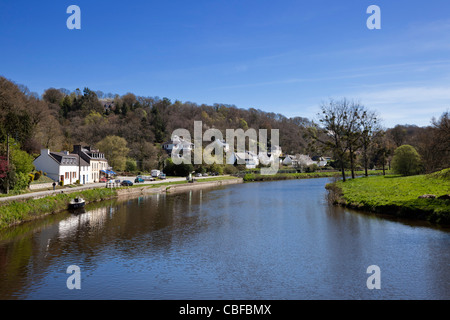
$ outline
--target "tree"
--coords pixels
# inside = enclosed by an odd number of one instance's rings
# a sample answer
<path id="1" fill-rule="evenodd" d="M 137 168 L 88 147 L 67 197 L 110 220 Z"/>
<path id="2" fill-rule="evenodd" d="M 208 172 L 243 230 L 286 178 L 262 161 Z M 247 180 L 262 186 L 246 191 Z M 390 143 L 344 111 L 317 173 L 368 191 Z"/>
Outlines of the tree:
<path id="1" fill-rule="evenodd" d="M 309 134 L 313 141 L 321 144 L 324 149 L 324 151 L 331 150 L 334 156 L 339 162 L 343 180 L 345 183 L 346 179 L 345 172 L 346 153 L 347 153 L 349 144 L 347 143 L 348 129 L 348 122 L 347 118 L 350 111 L 350 107 L 349 102 L 345 99 L 338 101 L 330 100 L 329 104 L 323 104 L 321 107 L 321 113 L 318 113 L 319 121 L 322 125 L 322 127 L 313 126 L 309 128 Z"/>
<path id="2" fill-rule="evenodd" d="M 130 150 L 127 146 L 127 142 L 124 138 L 117 136 L 107 136 L 99 142 L 98 141 L 97 148 L 105 154 L 105 158 L 107 159 L 110 166 L 114 169 L 118 171 L 122 171 L 126 169 L 126 164 L 127 156 Z"/>
<path id="3" fill-rule="evenodd" d="M 27 175 L 32 172 L 35 168 L 33 164 L 34 159 L 31 155 L 26 152 L 22 150 L 17 146 L 14 146 L 11 151 L 11 162 L 13 166 L 16 173 L 21 173 Z"/>
<path id="4" fill-rule="evenodd" d="M 377 122 L 378 120 L 375 112 L 365 110 L 362 112 L 360 126 L 361 124 L 361 130 L 360 141 L 362 149 L 363 160 L 363 164 L 365 171 L 365 176 L 368 176 L 369 156 L 370 147 L 373 143 L 374 138 L 379 134 L 381 134 L 381 130 L 377 126 Z M 384 169 L 384 163 L 383 166 Z"/>
<path id="5" fill-rule="evenodd" d="M 404 145 L 399 147 L 395 150 L 394 155 L 392 162 L 392 167 L 395 173 L 408 176 L 418 174 L 422 171 L 422 163 L 421 158 L 415 148 L 409 145 Z"/>
<path id="6" fill-rule="evenodd" d="M 448 168 L 450 164 L 450 115 L 449 111 L 443 113 L 439 120 L 433 119 L 432 124 L 434 135 L 435 146 L 437 150 L 436 158 L 439 160 L 434 170 L 438 170 Z"/>
<path id="7" fill-rule="evenodd" d="M 345 98 L 342 102 L 343 107 L 342 111 L 344 115 L 344 131 L 343 140 L 347 147 L 349 153 L 351 174 L 353 180 L 355 177 L 355 152 L 358 150 L 360 138 L 362 134 L 361 121 L 361 115 L 364 111 L 364 107 L 354 102 L 348 102 Z"/>
<path id="8" fill-rule="evenodd" d="M 126 161 L 126 171 L 129 172 L 135 172 L 137 169 L 137 164 L 135 160 L 130 158 L 129 157 Z"/>
<path id="9" fill-rule="evenodd" d="M 396 145 L 396 147 L 399 147 L 404 144 L 405 140 L 407 136 L 407 132 L 405 127 L 401 125 L 397 125 L 392 129 L 390 130 L 390 134 L 391 138 L 394 142 Z"/>

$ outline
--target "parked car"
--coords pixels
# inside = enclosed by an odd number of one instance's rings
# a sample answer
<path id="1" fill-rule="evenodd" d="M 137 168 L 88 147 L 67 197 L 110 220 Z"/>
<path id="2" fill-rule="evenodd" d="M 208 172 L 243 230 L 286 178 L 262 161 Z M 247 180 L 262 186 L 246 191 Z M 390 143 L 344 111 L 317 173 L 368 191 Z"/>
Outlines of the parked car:
<path id="1" fill-rule="evenodd" d="M 201 173 L 197 173 L 196 172 L 195 177 L 200 177 L 203 175 Z"/>
<path id="2" fill-rule="evenodd" d="M 103 178 L 100 178 L 100 182 L 106 182 L 109 180 L 105 177 L 101 177 Z"/>
<path id="3" fill-rule="evenodd" d="M 166 179 L 166 174 L 161 173 L 159 176 L 159 178 L 163 180 Z"/>
<path id="4" fill-rule="evenodd" d="M 124 186 L 133 186 L 133 183 L 129 180 L 125 180 L 121 182 L 121 185 Z"/>
<path id="5" fill-rule="evenodd" d="M 144 181 L 144 179 L 140 177 L 136 177 L 135 181 L 133 182 L 138 183 L 143 183 Z"/>
<path id="6" fill-rule="evenodd" d="M 209 175 L 207 174 L 209 173 L 203 173 L 202 177 L 203 175 L 204 177 Z"/>

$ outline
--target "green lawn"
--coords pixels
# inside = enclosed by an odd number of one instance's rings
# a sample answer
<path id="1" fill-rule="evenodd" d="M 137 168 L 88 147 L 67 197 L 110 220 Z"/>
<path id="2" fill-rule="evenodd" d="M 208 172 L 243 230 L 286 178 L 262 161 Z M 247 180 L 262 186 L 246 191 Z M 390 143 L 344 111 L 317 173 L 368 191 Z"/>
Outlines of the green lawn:
<path id="1" fill-rule="evenodd" d="M 440 222 L 450 222 L 450 200 L 432 199 L 419 199 L 419 196 L 430 194 L 437 197 L 450 194 L 450 168 L 439 173 L 430 175 L 404 176 L 394 176 L 396 175 L 366 177 L 349 180 L 345 182 L 339 181 L 334 184 L 328 185 L 328 189 L 333 190 L 340 195 L 335 202 L 348 206 L 376 212 L 392 213 L 403 216 L 412 217 L 419 217 Z"/>

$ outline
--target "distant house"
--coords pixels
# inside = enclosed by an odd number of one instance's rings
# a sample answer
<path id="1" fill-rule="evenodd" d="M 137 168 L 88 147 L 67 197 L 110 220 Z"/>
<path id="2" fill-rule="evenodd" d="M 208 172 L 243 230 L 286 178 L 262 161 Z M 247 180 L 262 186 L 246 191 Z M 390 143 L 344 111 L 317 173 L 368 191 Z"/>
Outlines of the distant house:
<path id="1" fill-rule="evenodd" d="M 79 181 L 79 183 L 84 184 L 89 183 L 90 171 L 90 167 L 87 162 L 76 154 L 71 154 L 67 151 L 61 152 L 52 152 L 48 149 L 42 149 L 40 154 L 33 162 L 37 170 L 45 172 L 47 176 L 56 182 L 62 182 L 65 184 L 73 184 Z"/>
<path id="2" fill-rule="evenodd" d="M 252 152 L 248 151 L 244 152 L 237 153 L 233 152 L 227 159 L 227 164 L 233 164 L 231 165 L 240 164 L 245 164 L 246 168 L 249 169 L 256 168 L 259 164 L 259 159 L 257 155 Z"/>
<path id="3" fill-rule="evenodd" d="M 282 151 L 280 146 L 274 146 L 268 147 L 268 151 L 262 151 L 264 150 L 260 149 L 258 154 L 259 162 L 264 165 L 269 165 L 275 162 L 276 159 L 278 159 L 279 164 L 283 162 L 280 158 L 282 155 Z"/>
<path id="4" fill-rule="evenodd" d="M 318 164 L 317 162 L 312 160 L 310 156 L 301 154 L 296 154 L 298 155 L 287 155 L 283 161 L 282 164 L 286 166 L 299 167 L 304 167 L 309 166 L 314 164 Z"/>
<path id="5" fill-rule="evenodd" d="M 223 148 L 224 153 L 229 151 L 229 144 L 224 140 L 216 139 L 216 141 L 215 139 L 213 143 L 212 141 L 214 148 L 217 144 L 219 147 L 219 148 Z"/>
<path id="6" fill-rule="evenodd" d="M 325 167 L 328 163 L 328 162 L 324 157 L 320 157 L 316 162 L 319 167 Z"/>
<path id="7" fill-rule="evenodd" d="M 103 153 L 96 149 L 94 149 L 89 146 L 73 145 L 74 150 L 73 153 L 80 156 L 83 160 L 89 164 L 90 170 L 90 174 L 89 181 L 94 182 L 99 182 L 101 177 L 106 177 L 111 168 L 108 166 L 108 162 Z"/>
<path id="8" fill-rule="evenodd" d="M 194 144 L 188 141 L 187 141 L 180 137 L 174 135 L 173 139 L 170 140 L 162 144 L 162 149 L 165 150 L 170 155 L 173 151 L 181 154 L 180 150 L 181 151 L 185 152 L 189 151 L 192 151 L 194 148 Z"/>
<path id="9" fill-rule="evenodd" d="M 297 166 L 298 162 L 295 156 L 293 155 L 286 155 L 285 159 L 282 162 L 283 165 L 288 166 L 293 166 L 293 167 Z"/>

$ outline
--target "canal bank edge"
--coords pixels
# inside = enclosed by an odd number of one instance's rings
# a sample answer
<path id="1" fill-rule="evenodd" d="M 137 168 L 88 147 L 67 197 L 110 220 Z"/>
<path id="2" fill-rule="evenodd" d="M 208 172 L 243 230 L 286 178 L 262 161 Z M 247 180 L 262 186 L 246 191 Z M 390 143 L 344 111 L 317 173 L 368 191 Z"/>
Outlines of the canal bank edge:
<path id="1" fill-rule="evenodd" d="M 363 212 L 370 213 L 381 214 L 397 218 L 406 219 L 426 221 L 435 224 L 446 226 L 450 226 L 450 200 L 446 200 L 435 198 L 422 198 L 412 199 L 408 201 L 397 202 L 393 200 L 375 201 L 370 201 L 367 196 L 357 192 L 352 192 L 343 190 L 341 181 L 330 183 L 325 186 L 328 191 L 328 198 L 329 202 L 335 205 Z M 364 182 L 358 179 L 368 179 L 366 178 L 355 179 L 355 183 Z M 373 187 L 373 197 L 375 197 L 376 191 Z"/>
<path id="2" fill-rule="evenodd" d="M 239 184 L 244 182 L 242 178 L 235 178 L 231 179 L 201 182 L 178 184 L 171 184 L 158 187 L 146 186 L 131 188 L 127 188 L 117 189 L 117 196 L 120 197 L 136 196 L 143 195 L 159 193 L 168 193 L 181 192 L 205 188 L 216 187 L 228 185 L 233 184 Z"/>
<path id="3" fill-rule="evenodd" d="M 231 179 L 180 184 L 172 184 L 156 187 L 150 185 L 146 186 L 131 188 L 132 187 L 112 188 L 98 188 L 72 192 L 63 192 L 44 197 L 23 199 L 3 203 L 0 207 L 0 229 L 11 227 L 27 222 L 35 220 L 53 214 L 66 211 L 71 198 L 78 197 L 84 198 L 87 204 L 117 198 L 142 196 L 149 194 L 181 192 L 191 190 L 243 183 L 243 178 L 235 178 Z"/>

